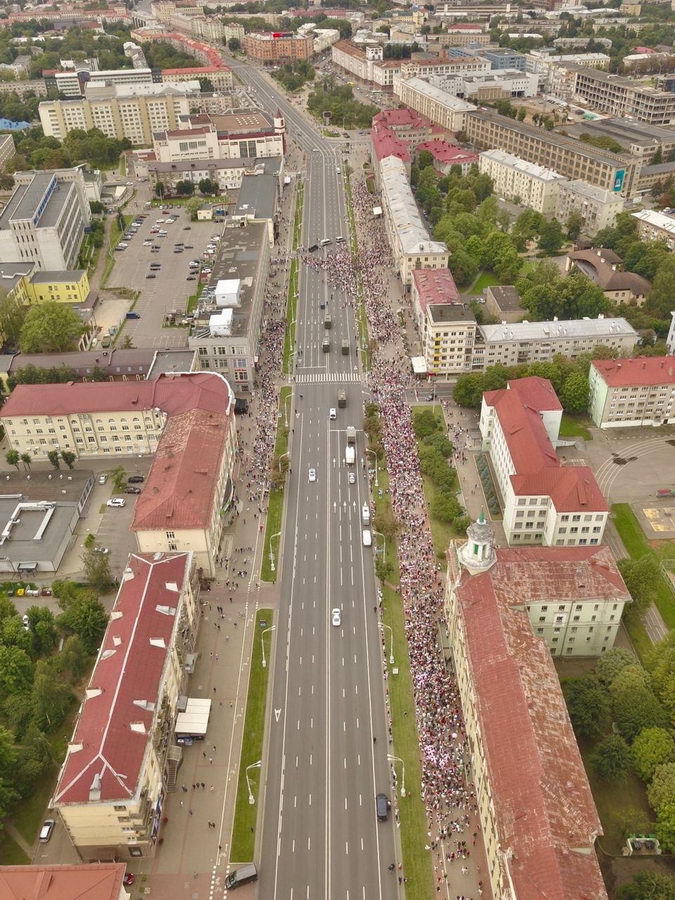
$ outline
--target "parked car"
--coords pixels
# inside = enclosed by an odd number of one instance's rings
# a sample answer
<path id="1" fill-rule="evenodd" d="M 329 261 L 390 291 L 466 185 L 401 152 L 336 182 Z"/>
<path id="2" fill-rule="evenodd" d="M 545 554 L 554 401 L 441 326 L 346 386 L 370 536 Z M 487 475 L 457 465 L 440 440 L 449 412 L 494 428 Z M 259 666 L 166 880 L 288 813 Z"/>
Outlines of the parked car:
<path id="1" fill-rule="evenodd" d="M 104 473 L 98 476 L 98 483 L 100 484 L 104 484 L 106 483 L 108 479 L 108 475 Z"/>
<path id="2" fill-rule="evenodd" d="M 141 493 L 141 488 L 134 486 L 129 486 L 123 491 L 127 494 L 132 494 L 136 495 Z"/>
<path id="3" fill-rule="evenodd" d="M 55 820 L 51 819 L 48 819 L 44 821 L 39 834 L 39 841 L 42 843 L 47 843 L 50 839 L 55 826 Z"/>
<path id="4" fill-rule="evenodd" d="M 122 498 L 116 497 L 108 500 L 106 504 L 108 508 L 109 507 L 115 508 L 119 507 L 123 507 L 126 505 L 126 501 Z"/>
<path id="5" fill-rule="evenodd" d="M 141 318 L 140 314 L 134 311 L 128 311 L 126 314 L 126 318 L 129 319 L 139 319 Z"/>
<path id="6" fill-rule="evenodd" d="M 144 481 L 144 475 L 132 475 L 127 478 L 127 484 L 141 483 L 145 482 Z"/>

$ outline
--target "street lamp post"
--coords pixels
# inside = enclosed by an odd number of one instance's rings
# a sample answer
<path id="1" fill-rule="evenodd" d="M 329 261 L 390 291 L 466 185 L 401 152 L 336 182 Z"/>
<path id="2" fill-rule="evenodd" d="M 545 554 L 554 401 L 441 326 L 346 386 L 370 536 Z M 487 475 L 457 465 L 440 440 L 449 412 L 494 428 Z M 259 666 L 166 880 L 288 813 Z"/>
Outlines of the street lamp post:
<path id="1" fill-rule="evenodd" d="M 405 787 L 405 765 L 402 759 L 396 756 L 391 755 L 387 753 L 387 759 L 393 763 L 397 762 L 401 763 L 402 771 L 400 794 L 401 798 L 405 798 L 406 794 Z"/>
<path id="2" fill-rule="evenodd" d="M 377 535 L 381 537 L 382 537 L 384 544 L 383 550 L 382 551 L 385 558 L 386 556 L 386 538 L 381 532 L 373 530 L 373 534 Z"/>
<path id="3" fill-rule="evenodd" d="M 255 797 L 253 796 L 251 783 L 249 777 L 249 770 L 256 768 L 261 768 L 262 762 L 257 760 L 257 762 L 246 767 L 245 774 L 248 790 L 248 801 L 250 805 L 255 805 Z"/>
<path id="4" fill-rule="evenodd" d="M 365 448 L 365 453 L 372 453 L 375 459 L 375 482 L 377 487 L 379 487 L 379 470 L 377 460 L 377 456 L 375 451 L 369 448 Z"/>
<path id="5" fill-rule="evenodd" d="M 274 559 L 273 543 L 274 539 L 280 536 L 281 532 L 277 532 L 271 536 L 270 541 L 270 548 L 269 552 L 270 560 L 270 567 L 272 572 L 276 572 L 275 557 Z"/>
<path id="6" fill-rule="evenodd" d="M 384 623 L 379 623 L 380 627 L 389 631 L 390 635 L 390 650 L 389 661 L 392 666 L 395 661 L 394 657 L 393 648 L 393 633 L 392 628 L 388 625 Z"/>
<path id="7" fill-rule="evenodd" d="M 275 626 L 272 626 L 262 631 L 260 637 L 261 641 L 262 657 L 262 668 L 266 668 L 267 662 L 266 662 L 264 641 L 264 637 L 265 633 L 275 630 Z"/>

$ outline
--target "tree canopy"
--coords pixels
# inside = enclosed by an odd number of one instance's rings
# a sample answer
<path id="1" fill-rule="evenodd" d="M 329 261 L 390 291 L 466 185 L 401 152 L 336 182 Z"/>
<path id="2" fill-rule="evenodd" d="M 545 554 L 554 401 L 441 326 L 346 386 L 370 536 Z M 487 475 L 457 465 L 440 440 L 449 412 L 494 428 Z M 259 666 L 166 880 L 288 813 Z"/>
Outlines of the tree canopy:
<path id="1" fill-rule="evenodd" d="M 25 353 L 62 352 L 76 349 L 78 340 L 84 331 L 84 325 L 78 314 L 69 306 L 53 301 L 48 301 L 31 307 L 26 315 L 20 334 L 20 349 Z"/>

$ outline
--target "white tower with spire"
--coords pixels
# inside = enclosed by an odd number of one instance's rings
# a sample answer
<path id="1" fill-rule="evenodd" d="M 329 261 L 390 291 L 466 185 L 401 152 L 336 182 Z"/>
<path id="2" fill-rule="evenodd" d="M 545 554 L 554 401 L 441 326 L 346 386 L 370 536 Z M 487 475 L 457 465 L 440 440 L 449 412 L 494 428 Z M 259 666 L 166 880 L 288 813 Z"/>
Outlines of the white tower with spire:
<path id="1" fill-rule="evenodd" d="M 467 528 L 467 542 L 459 548 L 458 553 L 459 561 L 472 575 L 487 571 L 496 561 L 496 556 L 494 542 L 494 530 L 487 520 L 482 510 L 477 520 Z"/>

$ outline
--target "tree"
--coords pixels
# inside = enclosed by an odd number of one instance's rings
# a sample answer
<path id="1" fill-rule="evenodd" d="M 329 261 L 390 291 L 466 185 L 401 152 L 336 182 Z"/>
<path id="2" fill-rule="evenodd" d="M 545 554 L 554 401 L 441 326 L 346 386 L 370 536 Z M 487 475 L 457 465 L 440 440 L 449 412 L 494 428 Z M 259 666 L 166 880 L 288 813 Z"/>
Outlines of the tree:
<path id="1" fill-rule="evenodd" d="M 78 314 L 71 308 L 54 301 L 48 301 L 34 306 L 28 311 L 20 335 L 20 346 L 23 353 L 63 352 L 76 348 L 78 340 L 84 331 L 84 326 Z"/>
<path id="2" fill-rule="evenodd" d="M 217 182 L 214 181 L 208 178 L 204 178 L 199 181 L 198 186 L 200 192 L 205 195 L 214 195 L 218 193 L 219 188 Z"/>
<path id="3" fill-rule="evenodd" d="M 59 625 L 79 636 L 87 653 L 91 654 L 97 651 L 106 628 L 107 616 L 104 608 L 94 593 L 87 590 L 80 590 L 76 597 L 68 602 L 64 611 L 58 618 Z"/>
<path id="4" fill-rule="evenodd" d="M 51 660 L 41 660 L 37 663 L 32 695 L 35 724 L 42 730 L 52 732 L 62 721 L 68 709 L 74 700 L 74 696 L 70 686 L 59 677 L 55 671 Z"/>
<path id="5" fill-rule="evenodd" d="M 425 409 L 415 415 L 413 419 L 413 427 L 416 437 L 420 439 L 427 437 L 439 431 L 439 422 L 437 417 L 432 409 Z"/>
<path id="6" fill-rule="evenodd" d="M 104 212 L 105 208 L 104 204 L 100 201 L 93 200 L 95 201 L 89 201 L 90 211 L 94 214 L 101 214 Z"/>
<path id="7" fill-rule="evenodd" d="M 632 749 L 634 768 L 644 781 L 650 781 L 657 767 L 675 761 L 675 741 L 670 731 L 664 728 L 646 728 L 638 735 L 633 744 Z"/>
<path id="8" fill-rule="evenodd" d="M 186 211 L 190 217 L 191 221 L 196 221 L 198 212 L 202 207 L 202 201 L 200 198 L 196 197 L 187 201 L 185 205 Z"/>
<path id="9" fill-rule="evenodd" d="M 12 802 L 17 799 L 15 777 L 18 752 L 11 733 L 6 727 L 0 725 L 0 816 L 5 817 Z"/>
<path id="10" fill-rule="evenodd" d="M 125 334 L 122 341 L 120 345 L 121 349 L 134 349 L 133 339 L 129 334 Z"/>
<path id="11" fill-rule="evenodd" d="M 670 802 L 663 803 L 659 810 L 655 829 L 657 837 L 661 845 L 661 849 L 667 853 L 671 853 L 675 852 L 675 799 L 671 798 Z"/>
<path id="12" fill-rule="evenodd" d="M 20 456 L 17 450 L 8 450 L 5 456 L 7 463 L 16 467 L 19 472 L 19 466 Z"/>
<path id="13" fill-rule="evenodd" d="M 154 192 L 157 197 L 161 199 L 165 196 L 165 186 L 162 181 L 157 181 L 154 187 Z"/>
<path id="14" fill-rule="evenodd" d="M 653 809 L 658 813 L 663 806 L 672 801 L 675 796 L 675 762 L 669 762 L 658 766 L 654 770 L 651 782 L 648 788 L 648 800 Z"/>
<path id="15" fill-rule="evenodd" d="M 655 276 L 644 309 L 663 318 L 669 318 L 669 314 L 673 301 L 673 285 L 675 281 L 675 255 L 671 254 L 661 262 Z"/>
<path id="16" fill-rule="evenodd" d="M 108 554 L 101 552 L 95 548 L 91 548 L 84 551 L 82 559 L 84 572 L 88 583 L 98 591 L 105 591 L 110 587 L 113 581 L 108 558 Z"/>
<path id="17" fill-rule="evenodd" d="M 612 718 L 618 731 L 627 741 L 632 742 L 642 730 L 652 727 L 665 728 L 669 727 L 669 717 L 649 686 L 649 676 L 642 667 L 636 664 L 625 668 L 615 677 L 610 686 Z"/>
<path id="18" fill-rule="evenodd" d="M 544 222 L 540 231 L 538 243 L 539 248 L 550 254 L 556 253 L 562 246 L 564 242 L 564 238 L 561 225 L 557 219 L 553 218 Z"/>
<path id="19" fill-rule="evenodd" d="M 526 111 L 525 107 L 519 107 L 518 110 L 516 117 L 518 121 L 523 122 L 526 117 Z"/>
<path id="20" fill-rule="evenodd" d="M 635 874 L 630 882 L 619 887 L 617 894 L 618 900 L 675 900 L 675 878 L 667 874 L 663 874 L 652 870 L 645 870 Z"/>
<path id="21" fill-rule="evenodd" d="M 566 224 L 567 239 L 571 241 L 576 241 L 581 233 L 585 221 L 582 215 L 577 211 L 573 211 L 568 218 Z"/>
<path id="22" fill-rule="evenodd" d="M 32 458 L 28 452 L 23 452 L 20 457 L 21 461 L 24 465 L 25 470 L 30 471 L 31 467 Z"/>
<path id="23" fill-rule="evenodd" d="M 58 450 L 52 450 L 47 453 L 47 457 L 49 461 L 55 470 L 60 469 L 60 458 Z"/>
<path id="24" fill-rule="evenodd" d="M 607 695 L 593 674 L 567 679 L 562 682 L 563 691 L 574 730 L 578 737 L 598 738 L 607 730 L 609 722 L 609 704 Z"/>
<path id="25" fill-rule="evenodd" d="M 76 455 L 70 451 L 61 451 L 61 458 L 66 465 L 69 470 L 73 469 L 76 459 Z"/>
<path id="26" fill-rule="evenodd" d="M 21 331 L 26 315 L 26 308 L 21 305 L 16 298 L 10 298 L 4 289 L 0 289 L 0 334 L 5 343 L 15 348 L 18 343 Z"/>
<path id="27" fill-rule="evenodd" d="M 240 51 L 241 47 L 241 43 L 239 39 L 232 37 L 227 42 L 227 46 L 229 50 L 233 53 Z"/>
<path id="28" fill-rule="evenodd" d="M 33 678 L 33 664 L 25 650 L 15 646 L 0 646 L 0 687 L 5 695 L 28 693 L 32 686 Z"/>
<path id="29" fill-rule="evenodd" d="M 194 193 L 195 187 L 193 182 L 189 180 L 181 180 L 176 183 L 176 191 L 177 195 L 182 196 L 190 196 Z"/>
<path id="30" fill-rule="evenodd" d="M 627 609 L 627 613 L 632 618 L 639 619 L 649 606 L 655 593 L 660 588 L 661 578 L 658 564 L 655 558 L 650 555 L 646 555 L 638 559 L 623 559 L 618 561 L 618 567 L 634 602 Z"/>
<path id="31" fill-rule="evenodd" d="M 593 758 L 594 767 L 600 776 L 606 781 L 623 781 L 631 766 L 631 751 L 625 740 L 618 735 L 610 734 L 599 743 Z"/>
<path id="32" fill-rule="evenodd" d="M 635 665 L 636 661 L 635 655 L 631 651 L 618 647 L 614 647 L 603 656 L 599 658 L 595 668 L 595 672 L 600 681 L 605 685 L 609 686 L 613 680 L 625 666 Z"/>
<path id="33" fill-rule="evenodd" d="M 584 412 L 588 409 L 589 395 L 589 385 L 587 376 L 581 372 L 574 372 L 565 379 L 560 395 L 560 400 L 565 411 L 569 413 L 576 414 Z"/>

